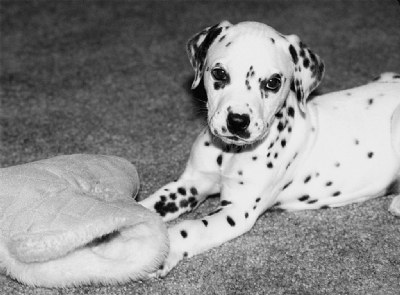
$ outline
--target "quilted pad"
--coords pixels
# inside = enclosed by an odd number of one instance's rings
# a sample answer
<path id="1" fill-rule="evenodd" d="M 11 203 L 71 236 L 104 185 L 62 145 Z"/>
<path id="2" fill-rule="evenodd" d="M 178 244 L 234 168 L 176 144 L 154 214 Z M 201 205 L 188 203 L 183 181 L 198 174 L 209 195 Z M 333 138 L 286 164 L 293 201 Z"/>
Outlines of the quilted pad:
<path id="1" fill-rule="evenodd" d="M 117 157 L 90 155 L 72 155 L 58 157 L 22 165 L 0 169 L 0 267 L 13 277 L 28 284 L 46 286 L 63 286 L 94 282 L 111 283 L 143 278 L 156 269 L 163 260 L 168 250 L 168 239 L 165 225 L 159 217 L 135 202 L 133 198 L 137 193 L 139 186 L 138 174 L 134 166 L 126 160 Z"/>

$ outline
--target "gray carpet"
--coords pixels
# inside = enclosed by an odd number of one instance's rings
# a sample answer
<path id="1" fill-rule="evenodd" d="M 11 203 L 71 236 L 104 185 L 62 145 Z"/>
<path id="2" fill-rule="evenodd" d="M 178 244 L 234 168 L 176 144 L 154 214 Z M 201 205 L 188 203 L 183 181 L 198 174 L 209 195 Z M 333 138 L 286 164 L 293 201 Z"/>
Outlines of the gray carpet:
<path id="1" fill-rule="evenodd" d="M 1 129 L 0 166 L 5 167 L 61 154 L 84 153 L 118 155 L 136 164 L 142 181 L 140 199 L 177 176 L 182 170 L 194 138 L 204 125 L 204 115 L 198 102 L 203 96 L 202 91 L 190 92 L 189 87 L 193 74 L 185 53 L 185 42 L 192 34 L 223 19 L 232 21 L 253 20 L 268 23 L 284 34 L 296 33 L 325 60 L 327 72 L 319 91 L 323 93 L 362 84 L 383 71 L 400 71 L 400 8 L 397 1 L 285 1 L 170 1 L 166 2 L 104 1 L 1 1 L 1 102 L 0 119 Z M 56 290 L 28 287 L 1 275 L 0 294 L 400 294 L 400 221 L 387 212 L 391 196 L 337 209 L 283 213 L 275 212 L 264 214 L 249 233 L 222 246 L 184 261 L 165 279 L 114 286 L 89 286 Z M 208 213 L 216 205 L 217 199 L 210 199 L 196 211 L 182 218 L 194 218 Z"/>

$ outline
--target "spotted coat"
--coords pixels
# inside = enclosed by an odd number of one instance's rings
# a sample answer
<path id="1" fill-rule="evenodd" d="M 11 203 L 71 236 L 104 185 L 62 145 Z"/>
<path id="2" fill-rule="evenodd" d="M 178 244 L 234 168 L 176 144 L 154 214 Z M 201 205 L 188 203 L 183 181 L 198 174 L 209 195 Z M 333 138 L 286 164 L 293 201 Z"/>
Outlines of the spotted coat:
<path id="1" fill-rule="evenodd" d="M 241 235 L 250 230 L 260 215 L 268 210 L 326 209 L 369 199 L 398 191 L 400 176 L 400 75 L 392 73 L 383 74 L 372 82 L 363 86 L 310 98 L 310 93 L 317 87 L 323 76 L 324 68 L 322 60 L 295 35 L 284 36 L 267 26 L 259 23 L 246 22 L 233 25 L 225 21 L 196 34 L 188 43 L 188 54 L 195 73 L 194 88 L 203 79 L 208 98 L 208 126 L 197 138 L 193 145 L 185 171 L 177 181 L 168 184 L 140 203 L 146 207 L 158 213 L 167 221 L 194 209 L 210 195 L 219 193 L 221 200 L 218 207 L 207 215 L 196 220 L 185 220 L 169 228 L 170 244 L 170 255 L 155 275 L 163 276 L 182 259 L 195 255 Z M 393 203 L 390 211 L 400 215 L 400 202 Z"/>

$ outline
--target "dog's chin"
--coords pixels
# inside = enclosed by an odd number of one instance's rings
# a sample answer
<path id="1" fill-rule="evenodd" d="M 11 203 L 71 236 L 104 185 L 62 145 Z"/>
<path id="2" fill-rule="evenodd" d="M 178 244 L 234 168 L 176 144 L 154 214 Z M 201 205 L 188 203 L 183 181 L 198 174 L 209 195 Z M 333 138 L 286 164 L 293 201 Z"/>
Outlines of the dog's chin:
<path id="1" fill-rule="evenodd" d="M 223 142 L 230 145 L 243 146 L 249 146 L 256 145 L 264 140 L 267 135 L 268 135 L 269 131 L 269 130 L 264 131 L 266 132 L 261 133 L 256 136 L 252 136 L 245 138 L 235 135 L 229 135 L 213 134 Z"/>
<path id="2" fill-rule="evenodd" d="M 244 139 L 234 135 L 230 136 L 223 136 L 217 135 L 217 137 L 221 139 L 224 143 L 231 145 L 241 146 L 250 145 L 256 142 L 258 140 L 256 139 Z"/>

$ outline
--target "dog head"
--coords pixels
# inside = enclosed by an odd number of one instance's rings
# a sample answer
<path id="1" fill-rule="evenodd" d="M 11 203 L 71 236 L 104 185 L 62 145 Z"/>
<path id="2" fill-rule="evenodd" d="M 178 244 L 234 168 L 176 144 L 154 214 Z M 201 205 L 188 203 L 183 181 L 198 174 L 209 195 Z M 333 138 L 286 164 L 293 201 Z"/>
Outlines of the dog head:
<path id="1" fill-rule="evenodd" d="M 198 33 L 189 40 L 187 50 L 190 61 L 195 71 L 195 77 L 191 88 L 197 87 L 202 78 L 207 95 L 208 122 L 211 132 L 227 143 L 239 145 L 251 144 L 262 139 L 268 132 L 275 115 L 280 109 L 291 91 L 296 96 L 300 109 L 305 110 L 305 104 L 308 96 L 319 84 L 323 76 L 324 66 L 320 58 L 304 45 L 296 35 L 284 36 L 265 24 L 253 22 L 244 22 L 234 25 L 227 21 L 223 21 Z"/>

